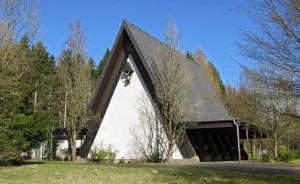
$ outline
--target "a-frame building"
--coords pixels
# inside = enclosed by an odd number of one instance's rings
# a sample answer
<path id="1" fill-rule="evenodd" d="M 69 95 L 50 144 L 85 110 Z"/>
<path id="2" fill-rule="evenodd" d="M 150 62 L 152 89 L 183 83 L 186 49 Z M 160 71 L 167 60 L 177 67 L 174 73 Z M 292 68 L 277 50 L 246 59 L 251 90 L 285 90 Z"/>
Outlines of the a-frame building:
<path id="1" fill-rule="evenodd" d="M 84 158 L 88 157 L 91 148 L 97 144 L 111 145 L 120 152 L 116 158 L 129 158 L 130 129 L 138 120 L 138 114 L 136 111 L 136 102 L 139 94 L 143 92 L 148 94 L 149 98 L 155 98 L 153 83 L 153 74 L 151 66 L 158 60 L 157 51 L 162 50 L 166 45 L 126 20 L 124 20 L 118 34 L 107 62 L 102 73 L 94 95 L 89 107 L 94 112 L 100 113 L 101 121 L 89 124 L 88 132 L 80 149 L 79 155 Z M 189 98 L 194 109 L 194 114 L 190 121 L 196 123 L 196 125 L 187 129 L 183 144 L 179 146 L 178 151 L 174 154 L 173 158 L 178 159 L 182 159 L 198 158 L 202 161 L 238 160 L 240 152 L 240 159 L 247 159 L 247 154 L 244 150 L 242 144 L 237 144 L 241 138 L 254 138 L 259 135 L 255 127 L 229 117 L 228 113 L 222 103 L 218 100 L 217 95 L 202 69 L 196 64 L 182 56 L 182 59 L 190 73 L 194 76 L 192 87 L 192 92 Z M 193 102 L 200 96 L 203 99 L 200 106 L 193 106 Z"/>

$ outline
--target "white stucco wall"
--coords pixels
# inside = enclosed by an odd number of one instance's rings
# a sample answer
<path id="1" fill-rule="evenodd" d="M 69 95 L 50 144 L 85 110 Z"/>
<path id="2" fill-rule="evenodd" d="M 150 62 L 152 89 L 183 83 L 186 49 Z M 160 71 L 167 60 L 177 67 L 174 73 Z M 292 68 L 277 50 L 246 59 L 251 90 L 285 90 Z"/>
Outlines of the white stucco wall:
<path id="1" fill-rule="evenodd" d="M 97 134 L 93 144 L 92 149 L 96 147 L 107 147 L 110 145 L 118 151 L 117 159 L 123 158 L 128 159 L 134 159 L 131 154 L 132 144 L 131 145 L 132 134 L 130 128 L 138 124 L 139 120 L 139 115 L 136 108 L 136 102 L 141 93 L 146 93 L 145 89 L 146 89 L 144 82 L 141 77 L 141 76 L 136 67 L 131 56 L 129 56 L 128 60 L 131 64 L 134 70 L 131 80 L 129 84 L 125 84 L 121 76 L 115 90 L 107 110 Z M 182 157 L 178 150 L 173 154 L 173 159 L 182 159 Z"/>

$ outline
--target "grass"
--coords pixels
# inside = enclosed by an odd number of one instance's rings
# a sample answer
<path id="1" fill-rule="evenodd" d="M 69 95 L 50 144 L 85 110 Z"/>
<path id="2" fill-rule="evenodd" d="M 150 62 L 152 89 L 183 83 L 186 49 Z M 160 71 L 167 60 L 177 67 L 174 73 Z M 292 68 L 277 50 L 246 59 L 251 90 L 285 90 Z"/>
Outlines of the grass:
<path id="1" fill-rule="evenodd" d="M 297 160 L 293 160 L 289 163 L 292 164 L 300 164 L 300 159 L 295 159 Z"/>
<path id="2" fill-rule="evenodd" d="M 8 167 L 0 167 L 0 184 L 9 183 L 82 183 L 86 184 L 91 183 L 143 183 L 212 183 L 282 183 L 300 183 L 300 173 L 290 174 L 257 174 L 241 172 L 215 171 L 204 170 L 197 166 L 193 165 L 159 164 L 111 164 L 89 163 L 54 162 L 43 162 L 39 164 L 28 164 L 20 166 Z"/>

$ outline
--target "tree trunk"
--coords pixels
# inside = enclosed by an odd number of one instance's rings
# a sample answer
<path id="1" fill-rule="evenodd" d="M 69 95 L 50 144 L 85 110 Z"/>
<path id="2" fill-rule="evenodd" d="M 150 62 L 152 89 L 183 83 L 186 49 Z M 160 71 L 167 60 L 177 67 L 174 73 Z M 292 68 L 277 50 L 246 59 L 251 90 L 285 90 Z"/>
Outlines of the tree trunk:
<path id="1" fill-rule="evenodd" d="M 168 143 L 167 156 L 167 162 L 172 162 L 173 150 L 173 145 L 170 143 Z"/>
<path id="2" fill-rule="evenodd" d="M 273 151 L 274 149 L 274 158 L 277 162 L 278 158 L 278 146 L 277 135 L 275 132 L 274 137 L 274 144 L 273 147 L 274 145 Z"/>
<path id="3" fill-rule="evenodd" d="M 50 140 L 50 157 L 49 158 L 51 162 L 53 159 L 53 128 L 51 129 Z"/>
<path id="4" fill-rule="evenodd" d="M 50 87 L 49 97 L 48 106 L 49 111 L 51 108 L 51 94 L 52 88 Z"/>
<path id="5" fill-rule="evenodd" d="M 76 139 L 77 135 L 76 130 L 72 128 L 72 131 L 70 136 L 70 140 L 71 154 L 72 161 L 76 161 Z"/>
<path id="6" fill-rule="evenodd" d="M 257 156 L 256 143 L 256 133 L 254 133 L 254 137 L 253 146 L 253 151 L 255 159 L 256 160 L 257 160 Z"/>
<path id="7" fill-rule="evenodd" d="M 62 125 L 62 110 L 60 105 L 59 112 L 59 124 L 61 128 Z"/>
<path id="8" fill-rule="evenodd" d="M 89 87 L 88 92 L 88 101 L 90 101 L 91 97 L 91 86 L 89 82 L 88 85 L 88 89 Z"/>
<path id="9" fill-rule="evenodd" d="M 64 112 L 63 126 L 64 129 L 66 126 L 67 112 L 67 90 L 65 93 L 65 99 Z"/>
<path id="10" fill-rule="evenodd" d="M 156 135 L 155 140 L 155 152 L 159 157 L 160 161 L 159 162 L 163 161 L 162 160 L 161 157 L 162 159 L 162 154 L 160 153 L 159 140 L 160 136 L 159 135 L 159 131 L 158 122 L 159 124 L 158 118 L 155 118 L 155 131 Z"/>
<path id="11" fill-rule="evenodd" d="M 38 82 L 37 80 L 35 85 L 36 87 L 34 95 L 34 110 L 32 111 L 36 112 L 37 102 L 37 90 Z"/>

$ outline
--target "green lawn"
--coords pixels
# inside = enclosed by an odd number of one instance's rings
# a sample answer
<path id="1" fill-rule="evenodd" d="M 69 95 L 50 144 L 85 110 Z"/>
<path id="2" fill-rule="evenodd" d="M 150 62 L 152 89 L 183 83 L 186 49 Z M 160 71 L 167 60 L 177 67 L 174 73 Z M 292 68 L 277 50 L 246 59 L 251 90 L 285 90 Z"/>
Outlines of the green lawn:
<path id="1" fill-rule="evenodd" d="M 89 163 L 54 162 L 44 162 L 40 164 L 27 164 L 22 166 L 6 167 L 0 167 L 0 184 L 7 183 L 82 183 L 86 184 L 93 183 L 112 183 L 116 184 L 121 183 L 187 183 L 189 184 L 194 183 L 270 183 L 300 183 L 300 173 L 288 174 L 258 174 L 239 172 L 215 171 L 208 171 L 194 165 L 158 164 L 111 164 Z"/>

